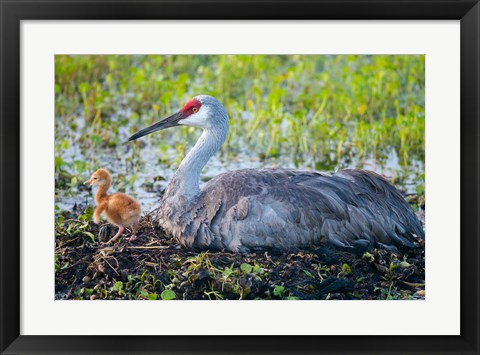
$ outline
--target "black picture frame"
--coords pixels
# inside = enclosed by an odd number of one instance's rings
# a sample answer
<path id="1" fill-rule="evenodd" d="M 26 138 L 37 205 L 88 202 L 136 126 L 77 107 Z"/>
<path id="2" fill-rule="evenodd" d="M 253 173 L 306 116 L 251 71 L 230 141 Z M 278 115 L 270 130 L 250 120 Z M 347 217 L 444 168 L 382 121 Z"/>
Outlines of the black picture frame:
<path id="1" fill-rule="evenodd" d="M 1 290 L 0 311 L 0 349 L 3 354 L 131 354 L 169 354 L 208 353 L 253 354 L 316 353 L 321 354 L 392 353 L 479 354 L 479 289 L 480 285 L 478 232 L 480 220 L 478 215 L 479 187 L 479 167 L 480 69 L 480 6 L 477 0 L 292 0 L 260 1 L 238 0 L 140 0 L 113 1 L 43 0 L 0 0 L 1 31 L 0 50 L 1 55 L 0 148 L 1 165 L 0 178 L 0 286 Z M 25 20 L 81 20 L 210 19 L 236 20 L 241 19 L 292 19 L 419 20 L 461 20 L 461 297 L 461 335 L 457 336 L 28 336 L 20 335 L 20 181 L 21 142 L 20 137 L 20 21 Z"/>

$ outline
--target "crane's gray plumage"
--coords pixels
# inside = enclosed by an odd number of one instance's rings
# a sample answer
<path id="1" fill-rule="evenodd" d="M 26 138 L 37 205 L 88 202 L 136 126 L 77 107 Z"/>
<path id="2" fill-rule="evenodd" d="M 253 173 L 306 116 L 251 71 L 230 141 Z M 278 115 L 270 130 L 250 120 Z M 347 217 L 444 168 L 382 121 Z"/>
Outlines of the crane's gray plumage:
<path id="1" fill-rule="evenodd" d="M 221 174 L 200 187 L 199 179 L 202 168 L 224 142 L 228 132 L 228 116 L 222 105 L 213 97 L 202 95 L 194 98 L 179 112 L 154 125 L 138 132 L 129 139 L 133 140 L 157 130 L 179 125 L 191 125 L 201 127 L 204 131 L 198 142 L 183 160 L 163 195 L 158 214 L 159 222 L 166 232 L 176 238 L 183 246 L 198 249 L 214 249 L 244 252 L 251 250 L 270 249 L 292 250 L 317 246 L 329 243 L 343 248 L 370 247 L 377 246 L 396 251 L 398 246 L 413 248 L 417 240 L 424 237 L 424 232 L 412 210 L 395 187 L 376 173 L 360 170 L 344 170 L 332 173 L 298 170 L 274 169 L 244 169 Z M 197 111 L 189 111 L 191 105 L 197 106 Z"/>

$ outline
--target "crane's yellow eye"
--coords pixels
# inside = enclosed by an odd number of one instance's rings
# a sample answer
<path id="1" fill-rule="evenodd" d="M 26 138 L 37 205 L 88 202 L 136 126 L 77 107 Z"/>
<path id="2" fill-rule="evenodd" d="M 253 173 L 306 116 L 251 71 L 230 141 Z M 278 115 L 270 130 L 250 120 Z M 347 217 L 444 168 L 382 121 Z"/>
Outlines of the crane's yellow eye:
<path id="1" fill-rule="evenodd" d="M 198 108 L 197 107 L 193 107 L 192 110 L 194 113 L 198 112 Z"/>

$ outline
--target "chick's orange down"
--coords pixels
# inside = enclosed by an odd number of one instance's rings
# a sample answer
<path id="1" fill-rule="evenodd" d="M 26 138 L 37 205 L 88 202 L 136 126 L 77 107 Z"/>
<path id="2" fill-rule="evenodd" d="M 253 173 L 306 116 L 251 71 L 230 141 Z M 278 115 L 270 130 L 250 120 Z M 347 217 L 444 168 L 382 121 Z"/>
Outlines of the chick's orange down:
<path id="1" fill-rule="evenodd" d="M 100 223 L 100 214 L 104 213 L 109 223 L 119 226 L 119 230 L 115 236 L 109 240 L 106 244 L 111 244 L 123 233 L 126 227 L 133 226 L 132 234 L 128 241 L 132 241 L 136 239 L 136 233 L 141 214 L 141 208 L 140 203 L 130 196 L 123 193 L 106 194 L 112 182 L 111 177 L 108 171 L 104 169 L 98 169 L 90 178 L 85 184 L 96 185 L 98 189 L 95 197 L 95 201 L 97 206 L 94 212 L 93 217 L 95 223 Z"/>

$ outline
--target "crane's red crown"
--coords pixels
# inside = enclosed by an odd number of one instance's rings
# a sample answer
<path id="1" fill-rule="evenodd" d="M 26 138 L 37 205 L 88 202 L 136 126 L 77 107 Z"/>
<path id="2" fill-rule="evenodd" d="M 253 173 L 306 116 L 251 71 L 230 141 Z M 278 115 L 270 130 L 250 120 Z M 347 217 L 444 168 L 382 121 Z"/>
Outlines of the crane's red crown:
<path id="1" fill-rule="evenodd" d="M 181 111 L 186 116 L 188 116 L 195 113 L 200 109 L 201 105 L 202 105 L 200 101 L 196 99 L 191 99 L 185 104 Z"/>

